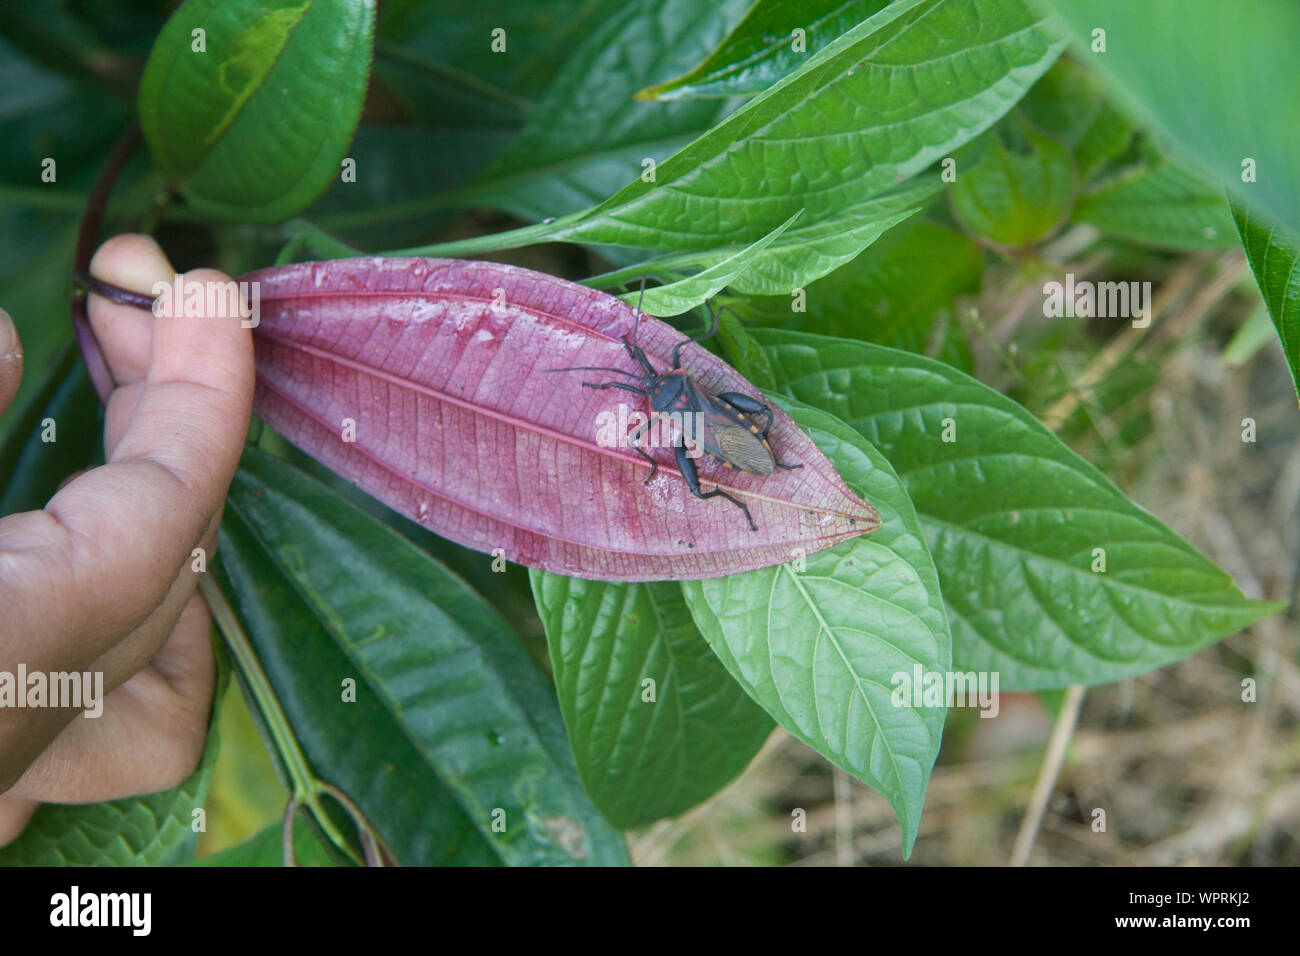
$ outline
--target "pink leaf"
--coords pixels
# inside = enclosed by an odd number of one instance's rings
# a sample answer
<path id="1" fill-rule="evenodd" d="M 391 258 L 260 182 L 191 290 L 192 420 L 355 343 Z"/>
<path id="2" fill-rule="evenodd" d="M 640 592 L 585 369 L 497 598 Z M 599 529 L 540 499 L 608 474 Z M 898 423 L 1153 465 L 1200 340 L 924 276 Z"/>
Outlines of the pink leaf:
<path id="1" fill-rule="evenodd" d="M 385 503 L 445 538 L 517 563 L 574 576 L 603 580 L 696 579 L 726 575 L 792 560 L 879 527 L 876 512 L 847 488 L 829 461 L 786 415 L 776 408 L 770 442 L 779 459 L 805 467 L 763 476 L 731 470 L 704 456 L 696 460 L 703 490 L 721 486 L 746 503 L 759 530 L 751 530 L 740 510 L 724 499 L 695 499 L 675 467 L 671 447 L 647 448 L 661 467 L 648 487 L 649 464 L 631 448 L 598 444 L 598 415 L 604 411 L 649 412 L 647 399 L 624 391 L 583 389 L 583 381 L 633 380 L 605 372 L 545 373 L 547 369 L 583 364 L 638 371 L 621 344 L 634 321 L 634 309 L 606 294 L 531 270 L 481 261 L 365 257 L 271 268 L 242 277 L 259 283 L 261 316 L 256 335 L 257 414 L 296 445 Z M 683 348 L 683 366 L 705 389 L 761 394 L 736 371 L 698 345 Z M 669 368 L 672 346 L 684 336 L 658 319 L 642 317 L 637 340 L 660 371 Z"/>

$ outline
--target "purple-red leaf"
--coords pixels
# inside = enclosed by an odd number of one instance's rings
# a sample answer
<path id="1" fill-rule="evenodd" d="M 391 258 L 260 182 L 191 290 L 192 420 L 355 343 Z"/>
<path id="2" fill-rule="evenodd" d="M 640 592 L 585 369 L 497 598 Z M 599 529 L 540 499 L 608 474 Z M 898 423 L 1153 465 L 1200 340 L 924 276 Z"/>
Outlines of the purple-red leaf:
<path id="1" fill-rule="evenodd" d="M 651 466 L 630 447 L 604 447 L 597 441 L 600 412 L 648 413 L 647 399 L 625 391 L 584 389 L 582 383 L 633 379 L 605 372 L 545 372 L 567 366 L 608 366 L 639 373 L 621 343 L 634 324 L 635 310 L 612 296 L 531 270 L 479 261 L 366 257 L 277 267 L 243 277 L 259 283 L 261 316 L 256 330 L 257 414 L 291 441 L 377 498 L 443 537 L 521 564 L 569 575 L 602 580 L 699 579 L 750 570 L 810 554 L 879 526 L 875 511 L 846 487 L 829 461 L 784 413 L 775 408 L 770 443 L 780 460 L 804 467 L 763 476 L 735 471 L 704 457 L 696 459 L 703 490 L 719 486 L 747 504 L 758 530 L 728 500 L 694 498 L 674 465 L 672 447 L 647 448 L 659 464 L 658 475 L 646 486 Z M 682 350 L 683 367 L 705 389 L 761 395 L 737 371 L 693 343 Z M 654 318 L 642 317 L 637 340 L 658 370 L 666 370 L 681 333 Z"/>

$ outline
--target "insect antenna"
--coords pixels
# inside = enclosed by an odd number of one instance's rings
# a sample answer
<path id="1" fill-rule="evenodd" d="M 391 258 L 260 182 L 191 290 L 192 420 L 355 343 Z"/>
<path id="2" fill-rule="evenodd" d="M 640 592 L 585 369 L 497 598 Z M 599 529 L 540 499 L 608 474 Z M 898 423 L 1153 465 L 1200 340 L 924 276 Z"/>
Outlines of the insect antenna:
<path id="1" fill-rule="evenodd" d="M 641 278 L 638 298 L 635 310 L 634 323 L 631 340 L 632 345 L 636 345 L 639 326 L 639 322 L 642 312 L 641 308 L 646 286 L 647 277 L 643 275 Z"/>
<path id="2" fill-rule="evenodd" d="M 586 371 L 605 371 L 623 375 L 639 380 L 641 377 L 625 370 L 611 367 L 591 366 L 574 366 L 576 367 L 552 368 L 537 370 L 543 372 L 559 372 L 579 370 Z"/>

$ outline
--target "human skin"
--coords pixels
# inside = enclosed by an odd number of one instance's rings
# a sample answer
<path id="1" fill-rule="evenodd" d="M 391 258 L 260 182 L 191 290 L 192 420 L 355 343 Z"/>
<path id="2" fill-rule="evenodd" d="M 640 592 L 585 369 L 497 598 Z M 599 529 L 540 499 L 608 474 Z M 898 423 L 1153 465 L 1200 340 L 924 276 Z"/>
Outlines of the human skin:
<path id="1" fill-rule="evenodd" d="M 97 671 L 104 672 L 103 715 L 91 720 L 70 709 L 0 707 L 0 846 L 15 839 L 41 802 L 80 803 L 110 800 L 174 787 L 192 772 L 203 750 L 216 676 L 209 613 L 198 593 L 192 551 L 201 546 L 211 558 L 225 496 L 243 447 L 251 411 L 254 377 L 251 333 L 237 315 L 164 316 L 90 296 L 89 318 L 117 386 L 106 403 L 105 465 L 80 473 L 59 489 L 42 510 L 0 517 L 0 671 Z M 152 238 L 123 234 L 104 243 L 91 262 L 92 275 L 118 286 L 148 294 L 155 282 L 173 282 L 176 273 Z M 22 372 L 21 351 L 9 317 L 0 310 L 0 415 L 9 407 Z M 185 273 L 186 282 L 230 281 L 215 270 Z"/>

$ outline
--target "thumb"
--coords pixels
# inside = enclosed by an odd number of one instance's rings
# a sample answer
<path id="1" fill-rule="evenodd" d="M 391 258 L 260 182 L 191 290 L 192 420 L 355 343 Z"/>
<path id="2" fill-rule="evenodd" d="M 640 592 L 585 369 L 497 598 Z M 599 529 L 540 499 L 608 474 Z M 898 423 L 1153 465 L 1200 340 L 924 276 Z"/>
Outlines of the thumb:
<path id="1" fill-rule="evenodd" d="M 22 350 L 16 329 L 9 315 L 4 309 L 0 307 L 0 416 L 8 409 L 19 387 L 22 373 Z"/>

